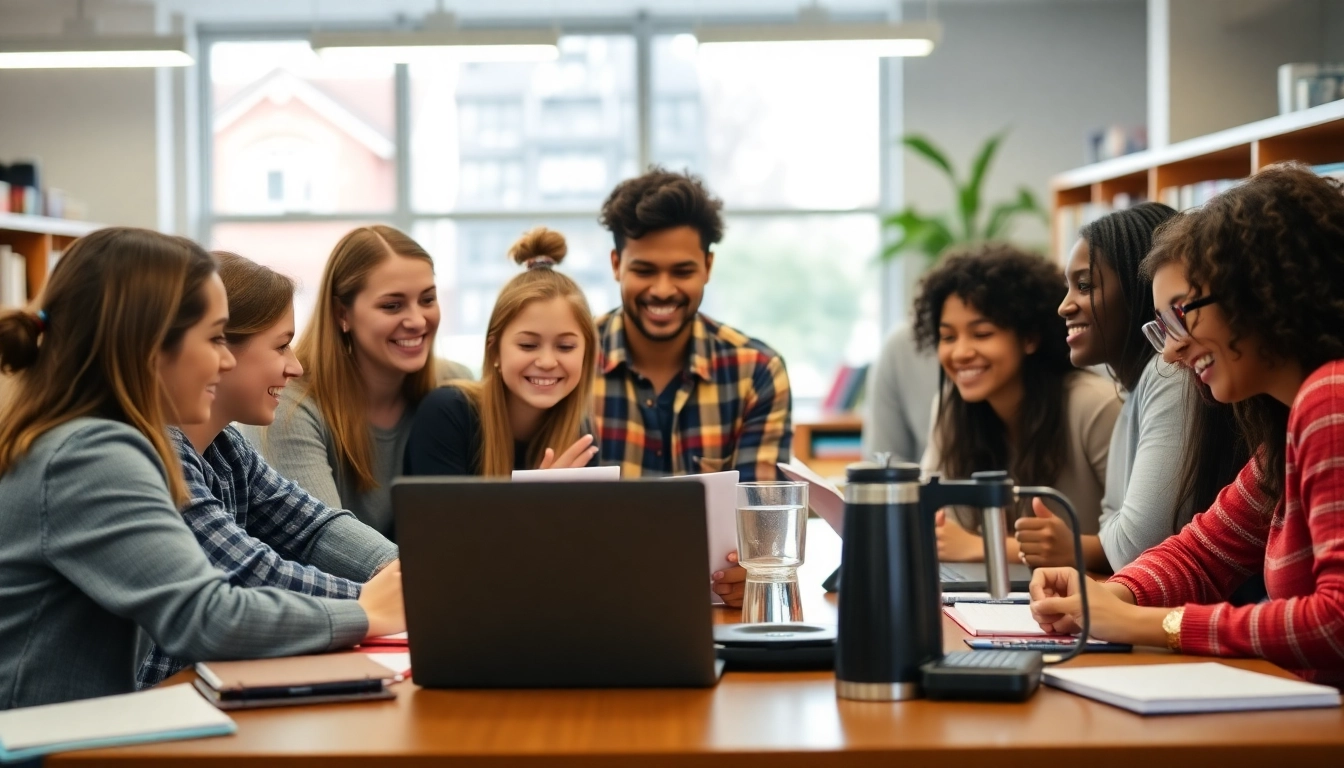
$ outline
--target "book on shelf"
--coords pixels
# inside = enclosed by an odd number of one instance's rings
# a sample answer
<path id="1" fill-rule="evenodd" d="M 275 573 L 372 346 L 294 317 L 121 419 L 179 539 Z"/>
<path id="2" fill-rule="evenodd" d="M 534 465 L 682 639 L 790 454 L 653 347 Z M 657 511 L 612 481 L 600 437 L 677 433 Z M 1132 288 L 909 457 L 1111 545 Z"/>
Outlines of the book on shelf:
<path id="1" fill-rule="evenodd" d="M 842 365 L 838 370 L 832 385 L 822 405 L 823 411 L 829 413 L 844 413 L 853 412 L 861 404 L 866 388 L 866 381 L 870 364 L 864 364 L 858 366 Z"/>
<path id="2" fill-rule="evenodd" d="M 25 258 L 21 254 L 15 253 L 9 245 L 0 244 L 0 307 L 7 308 L 18 308 L 23 306 L 28 302 L 27 279 L 27 267 Z"/>
<path id="3" fill-rule="evenodd" d="M 1179 211 L 1200 207 L 1217 195 L 1230 189 L 1241 183 L 1242 179 L 1218 179 L 1198 182 L 1186 185 L 1169 187 L 1162 189 L 1159 194 L 1159 201 Z"/>
<path id="4" fill-rule="evenodd" d="M 1306 109 L 1344 98 L 1344 63 L 1291 63 L 1280 65 L 1278 73 L 1279 114 L 1285 114 Z"/>
<path id="5" fill-rule="evenodd" d="M 1344 180 L 1344 162 L 1337 162 L 1312 166 L 1312 170 L 1319 175 Z"/>

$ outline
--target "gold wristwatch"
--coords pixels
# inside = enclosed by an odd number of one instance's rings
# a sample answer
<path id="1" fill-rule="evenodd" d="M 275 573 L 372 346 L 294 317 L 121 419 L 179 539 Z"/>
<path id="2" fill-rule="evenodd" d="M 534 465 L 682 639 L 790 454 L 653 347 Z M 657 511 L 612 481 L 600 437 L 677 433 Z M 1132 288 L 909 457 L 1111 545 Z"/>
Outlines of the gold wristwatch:
<path id="1" fill-rule="evenodd" d="M 1181 627 L 1184 611 L 1184 607 L 1179 607 L 1169 612 L 1164 618 L 1162 622 L 1162 628 L 1166 634 L 1167 646 L 1172 652 L 1180 652 L 1181 648 Z"/>

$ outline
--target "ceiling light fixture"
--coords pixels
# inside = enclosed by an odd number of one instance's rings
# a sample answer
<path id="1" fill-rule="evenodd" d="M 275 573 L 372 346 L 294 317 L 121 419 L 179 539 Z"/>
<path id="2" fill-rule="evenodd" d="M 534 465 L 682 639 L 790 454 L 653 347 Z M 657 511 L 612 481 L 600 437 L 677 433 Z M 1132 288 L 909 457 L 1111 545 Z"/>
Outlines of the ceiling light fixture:
<path id="1" fill-rule="evenodd" d="M 186 35 L 98 35 L 93 19 L 85 17 L 84 2 L 79 0 L 76 18 L 65 21 L 62 35 L 25 37 L 0 39 L 0 69 L 97 68 L 189 67 L 195 60 L 186 52 Z"/>
<path id="2" fill-rule="evenodd" d="M 402 31 L 313 31 L 310 40 L 311 47 L 326 60 L 366 60 L 395 63 L 413 63 L 423 61 L 491 62 L 548 61 L 558 58 L 559 31 L 555 28 L 461 28 L 453 14 L 440 10 L 427 14 L 421 29 Z"/>
<path id="3" fill-rule="evenodd" d="M 729 46 L 740 51 L 746 48 L 758 48 L 763 52 L 791 52 L 799 54 L 846 55 L 877 57 L 916 57 L 929 55 L 941 40 L 943 27 L 938 21 L 853 23 L 832 21 L 824 9 L 816 4 L 800 9 L 797 22 L 788 23 L 708 24 L 695 26 L 693 33 L 702 49 Z"/>

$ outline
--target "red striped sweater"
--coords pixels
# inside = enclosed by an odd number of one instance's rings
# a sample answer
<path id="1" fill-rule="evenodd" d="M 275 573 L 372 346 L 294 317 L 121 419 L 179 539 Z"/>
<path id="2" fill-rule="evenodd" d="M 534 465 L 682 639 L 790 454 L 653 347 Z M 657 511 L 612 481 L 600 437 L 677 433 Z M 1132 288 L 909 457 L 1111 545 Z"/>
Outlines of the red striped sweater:
<path id="1" fill-rule="evenodd" d="M 1209 510 L 1197 516 L 1182 532 L 1148 551 L 1112 578 L 1132 591 L 1141 606 L 1186 606 L 1181 628 L 1181 651 L 1193 654 L 1265 658 L 1310 680 L 1344 687 L 1344 361 L 1332 361 L 1313 372 L 1303 384 L 1289 413 L 1283 502 L 1268 515 L 1268 501 L 1258 489 L 1255 461 L 1245 466 L 1233 484 L 1224 489 Z M 1269 600 L 1255 605 L 1234 607 L 1225 601 L 1231 591 L 1256 569 L 1263 567 Z"/>

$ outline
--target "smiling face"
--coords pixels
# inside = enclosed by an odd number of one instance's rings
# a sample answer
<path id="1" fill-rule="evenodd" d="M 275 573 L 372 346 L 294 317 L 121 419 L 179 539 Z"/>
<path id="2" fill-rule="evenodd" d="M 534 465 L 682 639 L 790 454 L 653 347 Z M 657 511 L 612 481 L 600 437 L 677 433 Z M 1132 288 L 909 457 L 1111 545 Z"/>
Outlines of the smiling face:
<path id="1" fill-rule="evenodd" d="M 210 419 L 212 406 L 222 374 L 232 369 L 236 363 L 223 334 L 228 318 L 227 293 L 218 275 L 212 275 L 202 286 L 206 299 L 205 311 L 199 321 L 186 330 L 177 348 L 172 353 L 159 355 L 158 371 L 164 394 L 164 407 L 169 423 L 178 426 L 204 424 Z"/>
<path id="2" fill-rule="evenodd" d="M 341 329 L 352 337 L 354 353 L 361 370 L 386 375 L 407 375 L 421 370 L 428 363 L 440 317 L 432 264 L 422 259 L 391 255 L 369 273 L 364 287 L 355 297 L 349 307 L 338 307 L 338 321 Z"/>
<path id="3" fill-rule="evenodd" d="M 635 330 L 651 341 L 670 341 L 678 339 L 686 332 L 698 311 L 713 263 L 713 255 L 703 252 L 699 231 L 689 226 L 679 226 L 648 233 L 639 239 L 628 239 L 622 252 L 612 251 L 613 273 L 620 286 L 624 316 Z"/>
<path id="4" fill-rule="evenodd" d="M 568 300 L 558 297 L 528 303 L 503 330 L 499 342 L 499 372 L 506 390 L 511 413 L 529 409 L 534 415 L 549 410 L 571 393 L 580 383 L 584 371 L 585 343 L 583 331 Z"/>
<path id="5" fill-rule="evenodd" d="M 1254 337 L 1237 339 L 1236 350 L 1232 349 L 1233 332 L 1217 302 L 1190 311 L 1184 319 L 1190 337 L 1179 341 L 1167 338 L 1161 357 L 1169 363 L 1178 363 L 1192 370 L 1209 389 L 1215 399 L 1223 403 L 1233 403 L 1267 392 L 1272 385 L 1268 372 L 1271 367 L 1256 351 L 1261 347 Z M 1196 292 L 1188 283 L 1183 265 L 1170 263 L 1159 268 L 1153 275 L 1154 303 L 1159 307 L 1188 304 L 1204 296 L 1204 291 Z"/>
<path id="6" fill-rule="evenodd" d="M 957 388 L 963 400 L 970 402 L 988 401 L 1003 418 L 1005 411 L 1015 410 L 1022 394 L 1022 367 L 1024 358 L 1036 350 L 1036 342 L 1023 342 L 1015 331 L 998 327 L 957 295 L 950 295 L 944 302 L 940 317 L 937 353 L 944 371 Z"/>
<path id="7" fill-rule="evenodd" d="M 1097 253 L 1093 264 L 1089 268 L 1089 246 L 1081 238 L 1071 251 L 1066 269 L 1067 293 L 1057 312 L 1065 319 L 1071 361 L 1077 368 L 1105 364 L 1119 366 L 1131 320 L 1119 277 L 1101 253 Z"/>
<path id="8" fill-rule="evenodd" d="M 223 376 L 218 387 L 213 421 L 225 423 L 236 422 L 249 425 L 268 426 L 274 421 L 281 391 L 291 379 L 302 375 L 303 369 L 296 357 L 291 344 L 295 333 L 294 312 L 292 304 L 280 319 L 270 328 L 253 335 L 240 344 L 230 346 L 237 362 L 235 368 Z"/>

